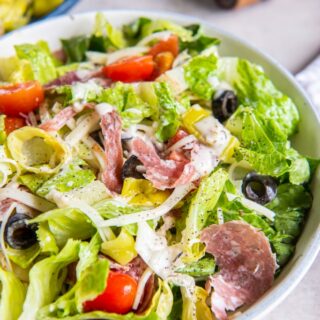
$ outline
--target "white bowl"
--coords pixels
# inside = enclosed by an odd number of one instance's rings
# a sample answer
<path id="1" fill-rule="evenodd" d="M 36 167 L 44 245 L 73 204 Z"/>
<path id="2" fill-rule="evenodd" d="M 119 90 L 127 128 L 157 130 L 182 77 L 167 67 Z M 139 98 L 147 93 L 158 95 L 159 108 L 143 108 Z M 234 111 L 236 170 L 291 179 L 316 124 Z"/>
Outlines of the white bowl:
<path id="1" fill-rule="evenodd" d="M 278 88 L 291 97 L 298 107 L 301 115 L 300 132 L 293 138 L 293 144 L 302 154 L 314 157 L 320 157 L 320 121 L 319 116 L 306 95 L 290 73 L 270 57 L 242 40 L 209 24 L 192 17 L 176 14 L 154 12 L 148 11 L 113 10 L 104 12 L 111 23 L 117 26 L 127 23 L 141 16 L 146 16 L 154 19 L 159 18 L 171 20 L 182 24 L 201 23 L 208 35 L 215 36 L 222 40 L 219 50 L 221 54 L 245 58 L 262 66 Z M 250 307 L 242 310 L 237 319 L 242 320 L 257 319 L 263 316 L 283 300 L 301 280 L 312 264 L 320 248 L 320 215 L 318 211 L 320 207 L 320 190 L 319 185 L 320 175 L 316 174 L 313 180 L 313 189 L 314 201 L 306 225 L 297 245 L 295 255 L 286 266 L 281 274 L 276 280 L 273 287 L 258 301 Z M 0 38 L 0 56 L 7 56 L 14 53 L 13 46 L 18 43 L 35 42 L 41 39 L 47 40 L 52 50 L 60 47 L 59 39 L 77 35 L 90 33 L 93 27 L 95 12 L 91 12 L 77 15 L 63 16 L 36 23 L 14 32 Z"/>

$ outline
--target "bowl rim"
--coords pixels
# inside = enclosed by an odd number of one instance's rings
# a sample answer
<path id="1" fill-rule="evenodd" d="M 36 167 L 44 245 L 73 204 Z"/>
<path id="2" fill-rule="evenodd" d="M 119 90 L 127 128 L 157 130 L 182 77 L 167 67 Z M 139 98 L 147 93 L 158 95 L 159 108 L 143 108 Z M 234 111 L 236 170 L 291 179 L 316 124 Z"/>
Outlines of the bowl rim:
<path id="1" fill-rule="evenodd" d="M 73 19 L 77 17 L 88 16 L 92 16 L 98 12 L 105 13 L 103 14 L 146 16 L 150 15 L 154 17 L 170 20 L 183 20 L 184 22 L 197 23 L 222 35 L 245 46 L 259 55 L 268 64 L 279 70 L 303 99 L 311 110 L 315 118 L 320 130 L 320 113 L 312 102 L 305 91 L 295 78 L 291 72 L 286 69 L 283 65 L 270 55 L 244 39 L 208 21 L 203 21 L 198 17 L 186 14 L 170 11 L 159 10 L 156 12 L 150 9 L 107 9 L 105 10 L 93 10 L 77 13 L 68 13 L 63 15 L 50 17 L 40 20 L 4 35 L 0 39 L 0 44 L 8 38 L 12 38 L 18 33 L 24 32 L 30 29 L 35 29 L 42 24 L 49 23 L 53 21 L 62 21 L 68 18 Z M 320 250 L 320 224 L 307 242 L 309 245 L 300 256 L 293 256 L 291 260 L 297 261 L 282 280 L 277 287 L 273 287 L 255 303 L 244 311 L 239 313 L 237 320 L 247 320 L 260 319 L 282 302 L 292 291 L 296 287 L 306 274 L 315 260 Z"/>

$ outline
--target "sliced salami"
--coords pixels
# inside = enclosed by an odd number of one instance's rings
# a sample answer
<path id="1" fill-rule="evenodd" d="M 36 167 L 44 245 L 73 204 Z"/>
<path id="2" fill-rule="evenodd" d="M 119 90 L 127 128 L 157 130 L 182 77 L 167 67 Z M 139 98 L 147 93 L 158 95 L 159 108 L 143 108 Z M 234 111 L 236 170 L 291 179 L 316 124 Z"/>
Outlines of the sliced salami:
<path id="1" fill-rule="evenodd" d="M 102 181 L 107 187 L 110 191 L 120 193 L 122 185 L 121 174 L 122 167 L 123 163 L 123 153 L 121 141 L 121 119 L 117 112 L 113 110 L 102 115 L 100 124 L 102 132 L 104 139 L 104 144 L 106 164 L 106 168 L 102 174 Z"/>
<path id="2" fill-rule="evenodd" d="M 69 120 L 73 118 L 76 113 L 76 112 L 73 108 L 69 106 L 60 111 L 58 114 L 56 114 L 54 118 L 48 120 L 38 127 L 46 131 L 57 131 L 61 129 L 68 121 Z"/>
<path id="3" fill-rule="evenodd" d="M 139 138 L 134 138 L 131 144 L 131 150 L 134 155 L 138 157 L 146 169 L 145 177 L 152 182 L 155 187 L 159 189 L 173 188 L 179 185 L 187 183 L 194 180 L 196 173 L 196 171 L 191 161 L 184 157 L 180 157 L 172 156 L 165 160 L 160 158 L 155 148 L 151 143 Z"/>
<path id="4" fill-rule="evenodd" d="M 206 245 L 206 251 L 214 256 L 221 271 L 216 275 L 210 278 L 210 282 L 214 289 L 212 296 L 211 303 L 212 310 L 219 320 L 227 319 L 226 310 L 232 311 L 244 304 L 250 304 L 254 302 L 270 288 L 274 278 L 274 274 L 277 266 L 275 257 L 271 250 L 270 244 L 267 238 L 264 234 L 247 223 L 240 221 L 232 221 L 219 225 L 212 225 L 203 230 L 201 235 L 201 239 Z"/>

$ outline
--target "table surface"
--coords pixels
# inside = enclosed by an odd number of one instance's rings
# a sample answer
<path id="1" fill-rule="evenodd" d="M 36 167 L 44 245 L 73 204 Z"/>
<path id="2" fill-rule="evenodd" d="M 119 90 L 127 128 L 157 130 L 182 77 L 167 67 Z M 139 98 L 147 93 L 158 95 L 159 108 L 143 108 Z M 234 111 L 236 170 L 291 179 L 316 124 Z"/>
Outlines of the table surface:
<path id="1" fill-rule="evenodd" d="M 291 71 L 295 73 L 299 71 L 320 53 L 320 0 L 271 0 L 244 9 L 233 11 L 224 11 L 217 8 L 212 0 L 104 0 L 83 0 L 72 9 L 72 13 L 96 10 L 111 9 L 146 9 L 178 12 L 196 16 L 212 23 L 245 39 L 271 55 Z M 273 320 L 318 320 L 320 316 L 319 302 L 320 298 L 320 255 L 318 257 L 311 269 L 302 281 L 290 295 L 264 319 Z"/>

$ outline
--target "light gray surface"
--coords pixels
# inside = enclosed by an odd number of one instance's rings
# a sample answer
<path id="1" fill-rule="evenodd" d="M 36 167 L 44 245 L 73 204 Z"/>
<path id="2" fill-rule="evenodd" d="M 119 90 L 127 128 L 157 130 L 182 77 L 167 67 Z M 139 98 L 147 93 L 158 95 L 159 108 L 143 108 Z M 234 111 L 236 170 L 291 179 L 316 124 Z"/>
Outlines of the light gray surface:
<path id="1" fill-rule="evenodd" d="M 270 0 L 256 6 L 236 11 L 227 12 L 217 9 L 211 0 L 87 0 L 83 0 L 71 11 L 75 13 L 91 10 L 122 9 L 147 9 L 178 12 L 196 16 L 215 24 L 245 39 L 274 57 L 292 72 L 297 72 L 320 52 L 320 0 Z M 320 300 L 320 258 L 319 256 L 308 274 L 290 296 L 265 318 L 269 320 L 318 320 L 320 316 L 320 309 L 318 304 Z"/>

